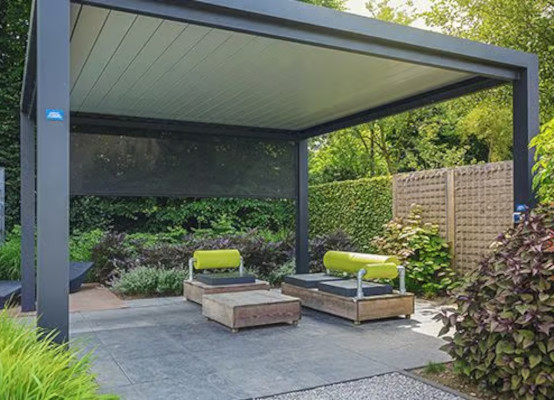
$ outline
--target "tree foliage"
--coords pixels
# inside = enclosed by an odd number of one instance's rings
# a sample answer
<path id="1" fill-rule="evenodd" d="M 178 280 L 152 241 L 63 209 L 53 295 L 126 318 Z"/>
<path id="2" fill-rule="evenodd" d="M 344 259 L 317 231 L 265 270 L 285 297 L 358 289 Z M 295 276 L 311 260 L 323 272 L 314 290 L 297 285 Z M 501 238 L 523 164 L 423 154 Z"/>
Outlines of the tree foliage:
<path id="1" fill-rule="evenodd" d="M 536 136 L 530 144 L 535 147 L 536 151 L 535 157 L 536 163 L 534 167 L 535 176 L 534 177 L 534 187 L 539 198 L 542 202 L 549 203 L 554 202 L 554 118 L 552 120 L 543 126 L 540 135 Z"/>
<path id="2" fill-rule="evenodd" d="M 19 210 L 19 100 L 24 63 L 28 26 L 28 17 L 30 10 L 30 0 L 10 0 L 0 2 L 0 167 L 6 167 L 6 225 L 9 230 L 18 220 Z"/>
<path id="3" fill-rule="evenodd" d="M 447 34 L 537 54 L 540 61 L 540 80 L 541 114 L 542 120 L 546 121 L 554 117 L 554 0 L 432 0 L 433 5 L 430 11 L 423 14 L 427 24 Z M 504 97 L 509 100 L 509 95 Z"/>

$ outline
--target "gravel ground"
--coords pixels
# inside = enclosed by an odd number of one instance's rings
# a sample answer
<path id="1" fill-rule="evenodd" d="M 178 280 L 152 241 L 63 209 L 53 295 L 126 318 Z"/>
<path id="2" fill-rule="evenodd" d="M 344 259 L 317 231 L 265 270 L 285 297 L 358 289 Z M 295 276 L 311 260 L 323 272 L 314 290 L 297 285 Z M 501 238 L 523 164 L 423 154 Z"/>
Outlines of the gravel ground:
<path id="1" fill-rule="evenodd" d="M 351 382 L 340 383 L 309 390 L 290 393 L 267 398 L 273 400 L 463 400 L 462 398 L 436 388 L 414 379 L 398 373 L 387 374 Z"/>

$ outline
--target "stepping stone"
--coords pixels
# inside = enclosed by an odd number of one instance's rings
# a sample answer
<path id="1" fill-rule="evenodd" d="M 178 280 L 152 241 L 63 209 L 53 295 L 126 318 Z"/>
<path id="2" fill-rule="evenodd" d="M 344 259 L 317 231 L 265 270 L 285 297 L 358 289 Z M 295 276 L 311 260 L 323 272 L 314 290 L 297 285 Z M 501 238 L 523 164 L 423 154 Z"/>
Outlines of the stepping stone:
<path id="1" fill-rule="evenodd" d="M 317 287 L 320 291 L 334 294 L 345 297 L 357 297 L 357 281 L 350 279 L 351 280 L 346 280 L 326 282 L 320 282 Z M 362 282 L 362 288 L 364 297 L 380 295 L 390 294 L 394 291 L 391 286 L 386 284 L 381 284 L 370 282 Z"/>
<path id="2" fill-rule="evenodd" d="M 323 282 L 334 281 L 343 281 L 344 278 L 333 276 L 328 275 L 324 273 L 313 273 L 311 274 L 298 274 L 285 277 L 284 282 L 293 285 L 305 288 L 309 288 L 312 289 L 317 288 L 319 283 Z"/>

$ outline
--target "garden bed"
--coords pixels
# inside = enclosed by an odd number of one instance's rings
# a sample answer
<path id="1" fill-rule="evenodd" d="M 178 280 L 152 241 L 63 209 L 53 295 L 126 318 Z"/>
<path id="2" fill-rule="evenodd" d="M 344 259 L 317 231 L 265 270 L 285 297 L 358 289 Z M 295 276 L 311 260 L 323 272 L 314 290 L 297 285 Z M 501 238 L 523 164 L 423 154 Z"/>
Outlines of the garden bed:
<path id="1" fill-rule="evenodd" d="M 409 372 L 428 380 L 445 386 L 464 394 L 480 400 L 494 400 L 498 399 L 498 396 L 488 391 L 469 381 L 462 376 L 453 371 L 452 363 L 447 363 L 445 364 L 431 364 L 426 367 L 415 369 Z"/>

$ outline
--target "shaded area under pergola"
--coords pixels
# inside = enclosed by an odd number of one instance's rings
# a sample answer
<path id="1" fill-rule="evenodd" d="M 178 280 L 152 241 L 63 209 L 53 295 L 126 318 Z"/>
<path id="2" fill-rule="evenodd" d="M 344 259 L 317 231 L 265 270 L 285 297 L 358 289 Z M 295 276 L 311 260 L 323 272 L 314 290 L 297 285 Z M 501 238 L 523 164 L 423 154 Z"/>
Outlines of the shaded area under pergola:
<path id="1" fill-rule="evenodd" d="M 36 220 L 38 253 L 37 284 L 39 324 L 46 329 L 59 329 L 59 341 L 68 337 L 69 194 L 145 196 L 227 196 L 295 198 L 296 205 L 296 259 L 298 273 L 308 270 L 308 138 L 503 84 L 513 84 L 514 138 L 514 204 L 532 204 L 531 178 L 532 156 L 527 143 L 538 132 L 538 60 L 534 55 L 455 38 L 292 1 L 222 0 L 172 1 L 138 0 L 38 0 L 33 7 L 21 102 L 21 194 L 23 310 L 35 308 L 35 169 L 36 173 Z"/>

